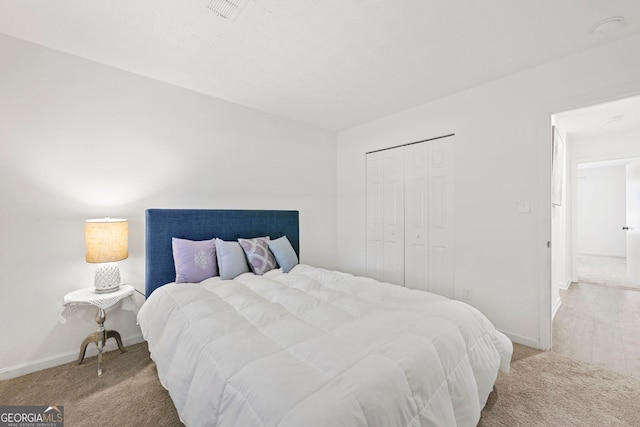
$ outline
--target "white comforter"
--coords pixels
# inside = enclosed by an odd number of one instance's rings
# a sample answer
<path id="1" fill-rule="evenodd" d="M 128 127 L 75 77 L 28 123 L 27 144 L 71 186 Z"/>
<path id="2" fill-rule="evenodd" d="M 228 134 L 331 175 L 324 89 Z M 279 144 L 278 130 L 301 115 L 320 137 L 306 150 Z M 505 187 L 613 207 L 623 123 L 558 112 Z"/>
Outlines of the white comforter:
<path id="1" fill-rule="evenodd" d="M 415 291 L 365 278 L 299 265 L 287 274 L 274 270 L 261 277 L 246 273 L 229 282 L 214 278 L 198 284 L 170 284 L 157 289 L 140 309 L 138 319 L 163 385 L 168 389 L 182 421 L 188 426 L 305 426 L 475 426 L 500 369 L 508 371 L 513 345 L 476 309 L 466 304 L 421 291 Z"/>

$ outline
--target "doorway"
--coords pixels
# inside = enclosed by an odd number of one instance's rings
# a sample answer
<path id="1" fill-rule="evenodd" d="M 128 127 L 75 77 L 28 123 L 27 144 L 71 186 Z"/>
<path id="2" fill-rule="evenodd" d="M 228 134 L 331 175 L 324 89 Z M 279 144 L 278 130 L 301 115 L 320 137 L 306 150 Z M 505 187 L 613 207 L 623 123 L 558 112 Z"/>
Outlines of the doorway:
<path id="1" fill-rule="evenodd" d="M 605 286 L 622 287 L 640 290 L 640 282 L 635 272 L 640 259 L 635 253 L 636 225 L 635 215 L 638 210 L 635 184 L 637 170 L 640 170 L 640 158 L 625 158 L 616 160 L 589 162 L 581 162 L 577 164 L 577 222 L 576 226 L 577 242 L 577 278 L 579 282 Z"/>
<path id="2" fill-rule="evenodd" d="M 551 118 L 551 122 L 563 139 L 565 150 L 563 197 L 560 204 L 551 206 L 552 340 L 551 349 L 573 358 L 594 362 L 618 351 L 613 349 L 623 348 L 625 343 L 632 342 L 640 344 L 636 338 L 639 329 L 625 330 L 636 322 L 624 322 L 616 327 L 611 321 L 640 298 L 640 278 L 636 279 L 629 275 L 636 264 L 640 265 L 640 255 L 633 242 L 637 236 L 628 232 L 640 231 L 640 225 L 630 225 L 634 215 L 640 215 L 640 184 L 634 184 L 635 166 L 630 166 L 640 159 L 640 95 L 629 98 L 555 114 Z M 601 336 L 614 337 L 606 350 L 595 344 L 596 332 Z M 605 308 L 614 314 L 601 316 Z M 602 304 L 595 308 L 589 305 L 595 302 Z M 632 178 L 627 180 L 627 168 Z"/>
<path id="3" fill-rule="evenodd" d="M 633 216 L 640 207 L 635 206 L 640 195 L 636 193 L 634 178 L 626 179 L 626 168 L 630 169 L 630 174 L 635 174 L 633 165 L 640 157 L 640 95 L 552 115 L 551 122 L 564 144 L 564 183 L 561 202 L 551 207 L 552 251 L 551 257 L 552 281 L 552 301 L 556 312 L 560 303 L 556 294 L 578 280 L 582 255 L 582 276 L 588 275 L 592 277 L 610 266 L 618 271 L 617 276 L 622 283 L 621 270 L 636 271 L 635 265 L 640 263 L 640 252 L 636 247 L 635 239 L 640 240 L 640 225 L 629 225 L 628 221 L 636 221 Z M 620 259 L 590 259 L 589 256 L 606 256 Z M 639 277 L 634 284 L 640 285 Z M 628 257 L 627 249 L 633 251 Z"/>

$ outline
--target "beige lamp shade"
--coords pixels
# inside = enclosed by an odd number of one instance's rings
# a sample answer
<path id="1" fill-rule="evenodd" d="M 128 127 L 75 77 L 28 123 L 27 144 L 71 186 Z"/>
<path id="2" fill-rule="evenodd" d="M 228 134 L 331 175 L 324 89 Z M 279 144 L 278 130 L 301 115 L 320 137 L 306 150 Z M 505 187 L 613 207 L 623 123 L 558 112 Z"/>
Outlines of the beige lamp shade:
<path id="1" fill-rule="evenodd" d="M 128 258 L 128 223 L 126 219 L 108 218 L 92 219 L 85 221 L 86 261 L 90 263 L 104 263 L 120 261 Z"/>

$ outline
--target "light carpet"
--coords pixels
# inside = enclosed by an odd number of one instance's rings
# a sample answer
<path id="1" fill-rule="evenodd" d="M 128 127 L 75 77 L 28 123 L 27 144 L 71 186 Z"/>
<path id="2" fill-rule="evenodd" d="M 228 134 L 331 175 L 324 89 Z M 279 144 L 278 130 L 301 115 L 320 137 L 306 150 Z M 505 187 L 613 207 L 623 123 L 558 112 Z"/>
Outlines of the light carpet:
<path id="1" fill-rule="evenodd" d="M 493 391 L 483 411 L 479 426 L 534 426 L 591 427 L 640 426 L 640 378 L 610 371 L 551 352 L 543 352 L 516 344 L 509 374 L 500 373 Z"/>
<path id="2" fill-rule="evenodd" d="M 510 374 L 500 374 L 483 413 L 479 426 L 582 426 L 640 426 L 640 378 L 615 373 L 564 357 L 552 352 L 546 353 L 516 344 Z M 103 377 L 97 378 L 97 357 L 86 359 L 82 365 L 71 363 L 0 382 L 0 405 L 64 405 L 66 426 L 180 426 L 181 424 L 167 391 L 160 385 L 154 363 L 150 360 L 146 342 L 128 347 L 128 353 L 110 352 L 105 354 Z"/>

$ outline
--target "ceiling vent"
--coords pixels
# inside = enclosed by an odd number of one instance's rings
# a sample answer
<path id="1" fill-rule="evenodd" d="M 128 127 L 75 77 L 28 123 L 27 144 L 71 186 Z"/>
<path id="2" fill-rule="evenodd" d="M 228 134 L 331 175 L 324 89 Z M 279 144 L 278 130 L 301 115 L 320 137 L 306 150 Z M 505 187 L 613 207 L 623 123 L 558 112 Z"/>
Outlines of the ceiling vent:
<path id="1" fill-rule="evenodd" d="M 597 34 L 610 34 L 619 31 L 624 25 L 624 18 L 621 16 L 613 16 L 615 17 L 608 18 L 600 22 L 593 27 L 591 31 Z"/>
<path id="2" fill-rule="evenodd" d="M 242 8 L 247 2 L 247 0 L 212 0 L 209 5 L 208 8 L 213 11 L 222 18 L 233 21 L 239 13 Z"/>

